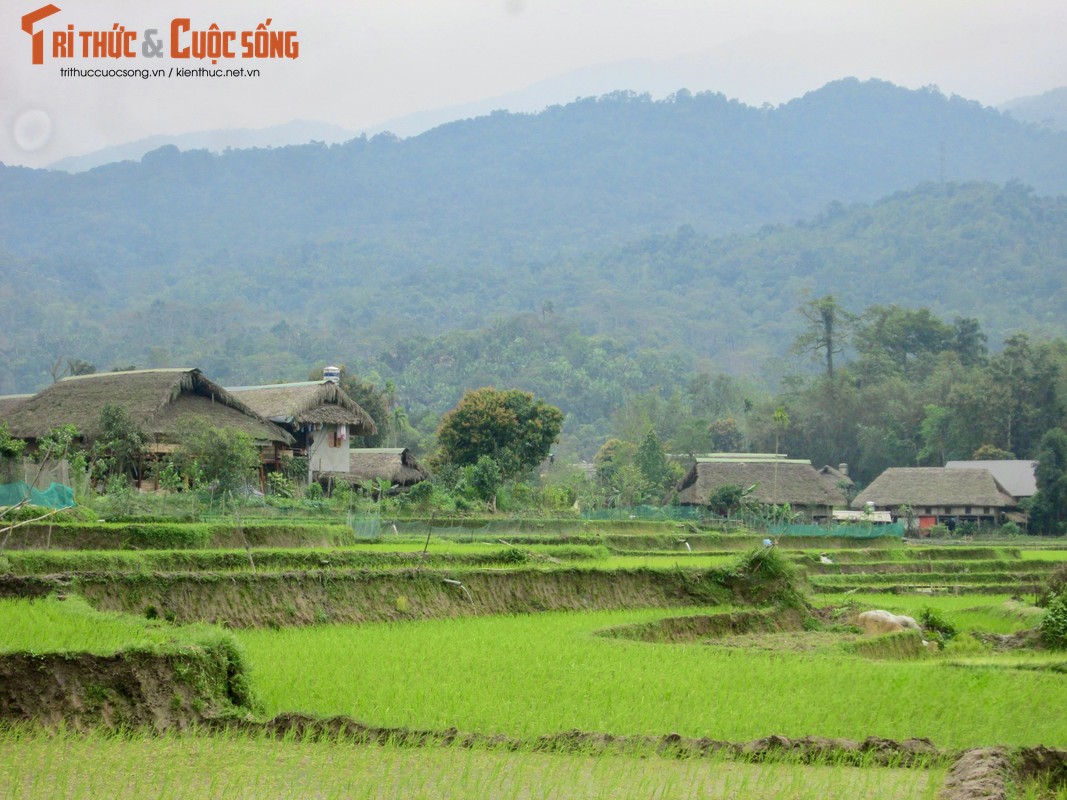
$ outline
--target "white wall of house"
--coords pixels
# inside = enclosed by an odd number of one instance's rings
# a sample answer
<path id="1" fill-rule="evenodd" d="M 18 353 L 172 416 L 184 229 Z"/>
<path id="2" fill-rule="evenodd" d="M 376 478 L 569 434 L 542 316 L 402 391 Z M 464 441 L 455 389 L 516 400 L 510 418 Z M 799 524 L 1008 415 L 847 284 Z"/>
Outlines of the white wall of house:
<path id="1" fill-rule="evenodd" d="M 340 438 L 338 429 L 346 426 L 325 425 L 320 429 L 311 431 L 308 436 L 308 450 L 309 468 L 313 476 L 318 473 L 327 472 L 336 472 L 347 473 L 349 469 L 349 453 L 350 437 Z"/>

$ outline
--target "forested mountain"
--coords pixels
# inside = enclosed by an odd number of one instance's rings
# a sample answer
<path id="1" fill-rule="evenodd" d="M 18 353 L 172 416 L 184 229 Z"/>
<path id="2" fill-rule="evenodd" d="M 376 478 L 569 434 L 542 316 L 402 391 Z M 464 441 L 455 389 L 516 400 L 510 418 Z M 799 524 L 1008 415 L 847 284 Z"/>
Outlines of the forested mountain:
<path id="1" fill-rule="evenodd" d="M 412 336 L 482 328 L 517 313 L 533 313 L 587 336 L 601 336 L 633 361 L 756 375 L 780 370 L 772 360 L 786 352 L 799 324 L 795 309 L 805 296 L 832 292 L 851 308 L 886 302 L 930 306 L 938 315 L 976 317 L 996 343 L 1007 331 L 1062 332 L 1067 251 L 1067 199 L 1040 195 L 1067 190 L 1067 135 L 1027 126 L 971 102 L 873 81 L 845 80 L 777 108 L 751 108 L 717 95 L 680 93 L 664 103 L 622 94 L 551 108 L 538 115 L 501 114 L 449 124 L 407 141 L 383 136 L 336 145 L 228 152 L 222 155 L 168 149 L 78 175 L 0 167 L 0 392 L 29 391 L 49 382 L 56 360 L 80 358 L 100 367 L 194 365 L 226 383 L 303 378 L 311 364 L 381 365 L 403 389 L 403 365 L 375 360 Z M 616 384 L 628 392 L 657 380 L 647 375 Z M 947 178 L 978 177 L 1007 183 L 939 182 Z"/>
<path id="2" fill-rule="evenodd" d="M 1014 118 L 1041 126 L 1067 131 L 1067 87 L 1060 87 L 1039 95 L 1019 98 L 1000 105 L 1000 110 L 1007 112 Z"/>
<path id="3" fill-rule="evenodd" d="M 203 149 L 218 153 L 228 149 L 277 147 L 314 142 L 339 143 L 350 140 L 356 134 L 339 126 L 327 123 L 304 120 L 295 120 L 288 123 L 255 129 L 239 128 L 192 132 L 173 135 L 158 134 L 142 139 L 111 146 L 93 152 L 63 158 L 49 165 L 49 169 L 71 172 L 80 172 L 104 165 L 125 160 L 138 161 L 147 153 L 169 145 L 181 150 Z"/>
<path id="4" fill-rule="evenodd" d="M 590 250 L 689 224 L 711 235 L 812 216 L 830 202 L 868 201 L 927 180 L 1020 180 L 1042 193 L 1067 191 L 1067 134 L 1027 126 L 981 105 L 928 90 L 910 91 L 884 82 L 843 80 L 778 107 L 754 108 L 715 94 L 680 93 L 661 103 L 624 93 L 553 107 L 535 115 L 503 113 L 452 123 L 403 141 L 387 134 L 342 144 L 211 153 L 161 148 L 137 163 L 111 164 L 77 176 L 14 167 L 0 170 L 0 241 L 16 255 L 32 255 L 47 264 L 72 260 L 91 281 L 150 266 L 240 269 L 268 254 L 298 261 L 310 248 L 329 242 L 388 249 L 407 261 L 413 249 L 428 260 L 537 258 L 564 249 Z"/>
<path id="5" fill-rule="evenodd" d="M 367 267 L 356 284 L 340 269 L 341 249 L 318 248 L 309 264 L 266 259 L 238 273 L 166 270 L 140 299 L 112 300 L 129 288 L 108 281 L 72 297 L 64 291 L 61 273 L 44 271 L 30 259 L 7 259 L 8 276 L 0 302 L 6 323 L 0 334 L 0 392 L 32 389 L 50 380 L 49 364 L 61 357 L 84 359 L 99 366 L 196 364 L 217 379 L 235 383 L 303 377 L 309 365 L 331 360 L 362 363 L 382 352 L 403 352 L 397 342 L 453 327 L 483 328 L 494 318 L 528 310 L 572 326 L 583 335 L 600 335 L 629 352 L 681 357 L 685 364 L 749 375 L 764 373 L 790 345 L 801 322 L 795 310 L 805 297 L 831 293 L 852 309 L 885 302 L 928 307 L 949 321 L 956 316 L 977 317 L 996 345 L 1008 332 L 1063 335 L 1067 306 L 1067 197 L 1040 197 L 1018 184 L 972 184 L 926 184 L 870 205 L 833 205 L 809 223 L 766 227 L 754 234 L 715 238 L 700 235 L 688 226 L 600 253 L 504 266 L 458 267 L 425 263 L 420 270 L 370 249 L 360 257 Z M 404 358 L 383 360 L 401 385 Z"/>

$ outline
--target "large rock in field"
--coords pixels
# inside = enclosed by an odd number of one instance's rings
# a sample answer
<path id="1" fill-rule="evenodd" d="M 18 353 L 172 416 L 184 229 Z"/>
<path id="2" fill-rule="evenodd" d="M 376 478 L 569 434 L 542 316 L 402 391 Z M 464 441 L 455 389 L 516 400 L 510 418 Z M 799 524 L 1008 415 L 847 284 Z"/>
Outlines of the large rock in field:
<path id="1" fill-rule="evenodd" d="M 921 631 L 920 627 L 913 617 L 902 615 L 897 615 L 884 610 L 871 610 L 859 614 L 856 618 L 856 622 L 867 634 L 876 634 L 897 632 L 905 630 Z"/>

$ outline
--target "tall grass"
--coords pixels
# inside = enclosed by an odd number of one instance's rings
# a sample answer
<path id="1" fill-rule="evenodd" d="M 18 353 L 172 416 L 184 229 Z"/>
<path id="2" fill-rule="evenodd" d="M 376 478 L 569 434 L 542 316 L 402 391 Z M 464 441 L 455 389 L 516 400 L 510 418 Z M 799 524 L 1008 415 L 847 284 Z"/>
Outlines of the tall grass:
<path id="1" fill-rule="evenodd" d="M 1067 745 L 1067 721 L 1047 709 L 1067 707 L 1067 685 L 1059 675 L 1037 672 L 966 670 L 940 665 L 935 659 L 918 662 L 877 662 L 844 653 L 779 653 L 695 644 L 655 645 L 593 636 L 599 628 L 656 619 L 663 611 L 562 614 L 239 632 L 252 672 L 252 681 L 271 714 L 293 709 L 320 715 L 343 714 L 382 725 L 445 728 L 528 737 L 575 728 L 619 734 L 678 734 L 744 741 L 774 733 L 795 737 L 814 735 L 862 739 L 870 735 L 892 738 L 925 737 L 946 748 L 999 744 Z"/>

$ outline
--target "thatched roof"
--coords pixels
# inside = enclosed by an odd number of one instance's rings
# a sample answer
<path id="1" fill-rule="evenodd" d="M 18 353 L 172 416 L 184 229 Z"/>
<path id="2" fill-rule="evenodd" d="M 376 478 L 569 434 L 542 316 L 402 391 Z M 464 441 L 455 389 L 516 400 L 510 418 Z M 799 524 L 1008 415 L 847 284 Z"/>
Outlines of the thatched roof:
<path id="1" fill-rule="evenodd" d="M 15 408 L 25 400 L 33 396 L 32 394 L 17 394 L 15 395 L 6 395 L 0 396 L 0 422 L 3 422 Z"/>
<path id="2" fill-rule="evenodd" d="M 724 485 L 756 486 L 751 496 L 754 500 L 765 503 L 787 503 L 793 506 L 823 506 L 846 505 L 846 499 L 839 489 L 826 486 L 810 463 L 804 460 L 766 457 L 763 453 L 748 461 L 743 454 L 719 454 L 709 458 L 699 458 L 679 487 L 679 499 L 682 504 L 705 505 L 713 491 Z M 775 483 L 775 466 L 777 462 L 777 480 Z"/>
<path id="3" fill-rule="evenodd" d="M 308 423 L 347 425 L 353 428 L 353 435 L 372 435 L 378 431 L 373 419 L 335 383 L 328 380 L 258 386 L 232 387 L 228 389 L 259 414 L 279 424 L 295 428 Z"/>
<path id="4" fill-rule="evenodd" d="M 1002 508 L 1015 506 L 1016 502 L 987 469 L 925 468 L 890 468 L 885 471 L 851 502 L 853 508 L 861 509 L 869 502 L 873 502 L 875 507 L 892 508 L 907 504 L 913 507 L 956 506 L 972 506 Z"/>
<path id="5" fill-rule="evenodd" d="M 36 440 L 52 429 L 67 424 L 75 426 L 81 435 L 90 439 L 97 435 L 102 410 L 109 404 L 123 407 L 137 426 L 156 439 L 174 439 L 191 420 L 203 420 L 214 426 L 240 429 L 259 441 L 271 441 L 291 444 L 295 441 L 288 433 L 255 412 L 224 389 L 206 378 L 198 369 L 179 368 L 103 373 L 65 378 L 18 404 L 6 418 L 13 435 Z"/>
<path id="6" fill-rule="evenodd" d="M 350 469 L 346 477 L 351 481 L 382 479 L 390 480 L 395 485 L 408 486 L 429 478 L 430 474 L 414 457 L 407 448 L 358 448 L 350 450 Z"/>
<path id="7" fill-rule="evenodd" d="M 843 471 L 830 465 L 825 465 L 818 470 L 820 477 L 834 486 L 840 483 L 844 483 L 850 486 L 854 485 L 854 481 Z"/>
<path id="8" fill-rule="evenodd" d="M 1030 460 L 970 460 L 966 461 L 950 461 L 945 464 L 946 468 L 955 469 L 987 469 L 1002 487 L 1011 495 L 1017 499 L 1033 496 L 1037 491 L 1035 472 L 1038 462 Z"/>

